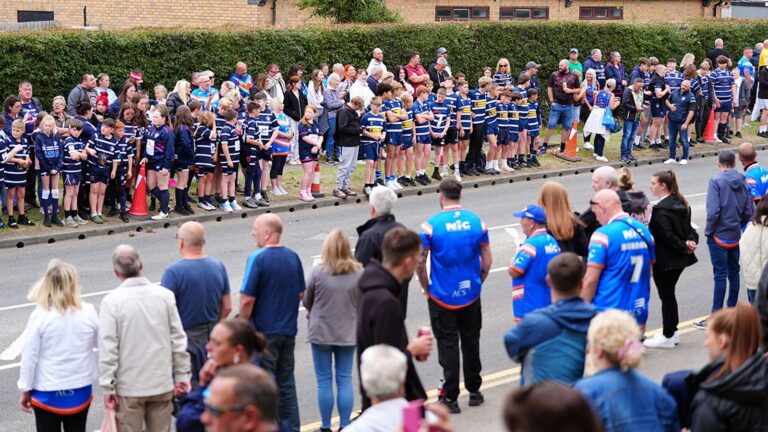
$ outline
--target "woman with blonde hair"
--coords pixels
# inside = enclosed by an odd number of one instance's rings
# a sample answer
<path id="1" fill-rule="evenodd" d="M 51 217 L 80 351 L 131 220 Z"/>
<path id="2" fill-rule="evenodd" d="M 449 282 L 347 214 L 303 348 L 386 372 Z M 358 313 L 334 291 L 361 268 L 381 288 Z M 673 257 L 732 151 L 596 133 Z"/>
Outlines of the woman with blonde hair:
<path id="1" fill-rule="evenodd" d="M 585 76 L 581 86 L 581 91 L 579 95 L 580 101 L 582 102 L 579 114 L 578 120 L 583 123 L 586 123 L 594 106 L 595 106 L 600 89 L 599 83 L 596 77 L 596 73 L 594 69 L 589 69 L 585 72 Z M 588 150 L 594 148 L 590 142 L 591 134 L 587 133 L 583 133 L 584 143 L 584 148 Z"/>
<path id="2" fill-rule="evenodd" d="M 605 432 L 614 432 L 632 430 L 643 431 L 680 432 L 675 400 L 660 386 L 636 371 L 645 349 L 640 341 L 641 331 L 635 318 L 627 312 L 611 309 L 598 314 L 592 321 L 587 334 L 587 370 L 594 369 L 596 373 L 577 382 L 574 387 L 582 393 L 591 404 L 601 421 Z"/>
<path id="3" fill-rule="evenodd" d="M 562 252 L 572 252 L 583 258 L 587 258 L 589 244 L 584 225 L 572 209 L 566 189 L 560 184 L 556 182 L 546 182 L 539 191 L 538 203 L 545 211 L 547 218 L 547 230 L 556 240 Z"/>
<path id="4" fill-rule="evenodd" d="M 330 232 L 323 243 L 320 265 L 314 267 L 312 273 L 308 279 L 304 305 L 308 312 L 308 324 L 307 341 L 312 344 L 312 351 L 317 383 L 317 398 L 322 421 L 321 431 L 330 431 L 334 403 L 333 398 L 333 364 L 335 363 L 337 394 L 337 407 L 340 418 L 340 426 L 343 428 L 350 424 L 350 417 L 354 403 L 354 393 L 352 385 L 352 374 L 356 337 L 356 310 L 358 291 L 357 285 L 362 272 L 362 265 L 354 259 L 348 236 L 343 230 L 337 228 Z"/>
<path id="5" fill-rule="evenodd" d="M 495 71 L 492 78 L 494 83 L 504 88 L 511 88 L 512 78 L 510 64 L 509 60 L 505 58 L 500 58 L 497 63 Z"/>
<path id="6" fill-rule="evenodd" d="M 19 403 L 23 411 L 29 413 L 34 410 L 38 431 L 60 431 L 85 432 L 87 415 L 92 398 L 92 384 L 98 376 L 97 358 L 94 350 L 97 346 L 99 319 L 94 305 L 81 302 L 78 273 L 75 266 L 55 259 L 50 261 L 45 275 L 33 287 L 27 299 L 38 305 L 30 317 L 24 332 L 20 375 L 17 385 L 21 393 Z"/>
<path id="7" fill-rule="evenodd" d="M 691 53 L 686 53 L 683 57 L 680 64 L 680 69 L 683 70 L 689 65 L 694 65 L 695 67 L 695 55 Z"/>
<path id="8" fill-rule="evenodd" d="M 191 86 L 189 82 L 184 80 L 177 81 L 173 90 L 168 96 L 165 103 L 171 116 L 175 118 L 176 111 L 179 106 L 186 105 L 189 101 L 189 97 L 191 93 Z"/>

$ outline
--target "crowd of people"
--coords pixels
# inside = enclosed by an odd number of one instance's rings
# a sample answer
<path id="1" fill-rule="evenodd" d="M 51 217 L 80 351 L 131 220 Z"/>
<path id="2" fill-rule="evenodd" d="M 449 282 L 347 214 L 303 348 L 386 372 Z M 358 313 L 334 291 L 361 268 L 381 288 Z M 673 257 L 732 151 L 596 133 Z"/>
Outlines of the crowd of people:
<path id="1" fill-rule="evenodd" d="M 220 260 L 205 253 L 205 229 L 197 222 L 184 222 L 175 237 L 181 259 L 167 267 L 159 284 L 142 276 L 144 264 L 134 246 L 119 245 L 111 258 L 120 285 L 104 297 L 98 310 L 81 299 L 77 268 L 54 259 L 28 297 L 37 304 L 25 331 L 19 382 L 21 409 L 34 412 L 38 431 L 84 431 L 95 382 L 102 388 L 105 406 L 121 431 L 170 431 L 174 420 L 177 431 L 299 431 L 301 426 L 294 369 L 300 304 L 307 310 L 307 341 L 311 346 L 322 432 L 330 431 L 335 408 L 342 428 L 349 431 L 452 430 L 450 415 L 463 412 L 458 399 L 462 373 L 470 409 L 483 404 L 480 343 L 482 323 L 481 294 L 493 260 L 487 228 L 479 215 L 462 206 L 462 183 L 451 177 L 439 183 L 440 212 L 426 219 L 417 233 L 402 226 L 393 215 L 397 194 L 383 185 L 372 188 L 369 204 L 371 218 L 358 228 L 355 249 L 344 229 L 334 229 L 324 239 L 319 264 L 305 276 L 300 256 L 281 241 L 284 227 L 278 215 L 266 213 L 255 218 L 250 232 L 258 249 L 248 257 L 235 318 L 227 269 Z M 672 170 L 657 171 L 649 181 L 655 204 L 634 187 L 632 171 L 604 166 L 594 171 L 588 211 L 575 215 L 565 186 L 553 181 L 543 184 L 536 202 L 514 213 L 526 238 L 507 265 L 512 287 L 513 326 L 502 339 L 507 355 L 521 364 L 520 388 L 512 390 L 504 405 L 503 419 L 508 431 L 568 430 L 581 431 L 727 431 L 765 430 L 768 405 L 768 359 L 763 352 L 768 341 L 768 260 L 763 239 L 768 213 L 766 170 L 758 165 L 753 145 L 744 143 L 737 153 L 723 149 L 707 191 L 705 234 L 714 275 L 712 316 L 694 325 L 705 330 L 709 363 L 700 371 L 670 371 L 660 386 L 637 371 L 645 349 L 674 349 L 680 342 L 676 285 L 684 269 L 695 264 L 699 234 L 691 222 L 692 211 Z M 427 302 L 430 326 L 409 337 L 406 326 L 409 283 L 415 274 Z M 444 382 L 436 404 L 422 408 L 427 396 L 414 362 L 426 362 L 435 347 Z M 660 295 L 663 330 L 645 339 L 652 278 Z M 742 262 L 750 304 L 738 302 Z M 362 414 L 353 419 L 356 392 L 361 399 Z M 352 387 L 356 362 L 362 388 Z M 736 171 L 737 157 L 747 174 Z"/>
<path id="2" fill-rule="evenodd" d="M 367 67 L 321 64 L 305 79 L 302 65 L 292 64 L 285 80 L 275 63 L 253 78 L 244 62 L 237 63 L 234 73 L 216 89 L 213 71 L 198 72 L 176 82 L 171 92 L 161 83 L 148 90 L 141 70 L 134 69 L 115 93 L 109 75 L 85 73 L 67 97 L 56 96 L 49 112 L 34 95 L 31 82 L 20 83 L 18 94 L 6 97 L 0 125 L 0 174 L 3 211 L 11 228 L 34 224 L 27 215 L 28 207 L 41 207 L 44 225 L 76 227 L 90 221 L 99 225 L 115 215 L 127 223 L 129 211 L 141 166 L 146 169 L 146 185 L 155 221 L 167 218 L 172 211 L 183 216 L 194 213 L 191 203 L 205 211 L 230 211 L 269 206 L 270 196 L 289 195 L 282 177 L 286 164 L 303 166 L 298 199 L 313 202 L 313 174 L 322 159 L 337 167 L 333 196 L 343 199 L 357 195 L 350 182 L 357 163 L 364 164 L 363 192 L 368 195 L 376 184 L 396 190 L 445 178 L 509 173 L 519 169 L 540 167 L 539 156 L 547 152 L 552 134 L 560 127 L 560 152 L 564 152 L 573 128 L 582 123 L 584 145 L 599 162 L 608 162 L 605 149 L 611 134 L 623 129 L 620 147 L 622 162 L 634 162 L 633 148 L 670 148 L 667 164 L 688 163 L 691 130 L 701 144 L 713 109 L 717 141 L 729 143 L 732 136 L 741 137 L 745 114 L 760 119 L 759 135 L 768 138 L 768 51 L 761 43 L 743 50 L 743 57 L 733 60 L 719 38 L 710 54 L 697 65 L 693 54 L 685 54 L 680 62 L 644 56 L 628 74 L 619 52 L 612 52 L 607 63 L 597 48 L 581 63 L 578 49 L 572 49 L 542 86 L 538 75 L 541 65 L 530 60 L 518 74 L 506 57 L 498 60 L 495 68 L 485 68 L 479 78 L 451 70 L 447 49 L 441 46 L 427 69 L 416 52 L 408 53 L 403 64 L 387 70 L 382 49 L 376 48 Z M 541 120 L 543 103 L 550 104 L 547 124 Z M 188 193 L 196 180 L 196 199 Z M 678 137 L 683 151 L 677 162 Z M 173 208 L 169 189 L 174 188 Z M 58 209 L 63 201 L 63 219 Z"/>

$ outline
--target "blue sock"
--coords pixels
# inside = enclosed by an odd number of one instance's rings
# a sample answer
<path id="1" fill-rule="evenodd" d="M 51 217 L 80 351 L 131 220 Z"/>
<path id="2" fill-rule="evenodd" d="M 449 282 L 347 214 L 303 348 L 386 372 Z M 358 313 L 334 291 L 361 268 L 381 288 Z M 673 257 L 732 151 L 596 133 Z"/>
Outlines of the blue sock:
<path id="1" fill-rule="evenodd" d="M 159 190 L 158 192 L 158 196 L 160 203 L 160 209 L 162 212 L 167 214 L 169 212 L 169 208 L 170 194 L 169 190 Z"/>

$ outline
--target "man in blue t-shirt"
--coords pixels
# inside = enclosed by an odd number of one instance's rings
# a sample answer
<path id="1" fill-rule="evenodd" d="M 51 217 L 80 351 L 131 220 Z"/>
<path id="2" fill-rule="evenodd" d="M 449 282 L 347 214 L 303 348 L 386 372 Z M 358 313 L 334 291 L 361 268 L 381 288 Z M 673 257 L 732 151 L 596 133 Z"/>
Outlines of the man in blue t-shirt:
<path id="1" fill-rule="evenodd" d="M 492 259 L 487 228 L 476 214 L 461 207 L 461 183 L 449 177 L 441 181 L 439 188 L 441 211 L 424 222 L 420 233 L 423 248 L 422 261 L 418 275 L 423 290 L 428 293 L 428 303 L 431 326 L 437 342 L 439 363 L 443 367 L 445 396 L 439 400 L 453 413 L 461 413 L 458 403 L 460 373 L 459 341 L 461 341 L 465 386 L 469 393 L 469 406 L 477 406 L 485 402 L 479 387 L 482 383 L 479 344 L 482 313 L 480 298 L 482 284 L 489 273 Z M 431 257 L 431 276 L 427 272 L 427 259 Z"/>
<path id="2" fill-rule="evenodd" d="M 615 191 L 606 189 L 597 193 L 590 202 L 591 207 L 602 226 L 591 237 L 582 297 L 587 301 L 593 303 L 598 310 L 615 309 L 623 310 L 633 314 L 640 326 L 644 329 L 648 316 L 648 304 L 650 293 L 651 266 L 655 259 L 653 238 L 646 226 L 631 217 L 622 210 L 620 198 Z"/>
<path id="3" fill-rule="evenodd" d="M 744 168 L 745 174 L 745 178 L 752 202 L 756 205 L 768 192 L 768 169 L 761 167 L 756 160 L 757 154 L 754 147 L 751 143 L 742 143 L 738 149 L 738 159 Z"/>
<path id="4" fill-rule="evenodd" d="M 553 258 L 560 254 L 560 249 L 556 240 L 546 231 L 546 215 L 544 209 L 536 205 L 530 205 L 513 215 L 521 218 L 521 227 L 527 239 L 519 248 L 508 269 L 509 273 L 512 278 L 512 296 L 515 319 L 517 323 L 530 312 L 551 304 L 551 295 L 546 280 L 546 270 L 549 263 Z"/>
<path id="5" fill-rule="evenodd" d="M 240 310 L 240 317 L 250 320 L 256 329 L 266 337 L 269 351 L 272 355 L 262 359 L 262 367 L 273 375 L 280 390 L 279 423 L 288 423 L 292 430 L 299 430 L 300 422 L 294 374 L 295 359 L 294 355 L 299 303 L 304 297 L 305 285 L 304 273 L 300 258 L 294 251 L 284 246 L 280 242 L 283 226 L 279 217 L 274 214 L 262 214 L 254 221 L 251 234 L 260 249 L 250 255 L 248 259 L 241 289 Z"/>
<path id="6" fill-rule="evenodd" d="M 231 311 L 230 285 L 225 266 L 218 258 L 206 256 L 202 250 L 206 241 L 203 227 L 200 223 L 192 221 L 183 224 L 179 229 L 177 239 L 179 249 L 182 259 L 168 266 L 163 274 L 161 284 L 174 293 L 177 308 L 187 337 L 203 345 L 208 342 L 210 332 L 218 321 L 226 318 Z"/>

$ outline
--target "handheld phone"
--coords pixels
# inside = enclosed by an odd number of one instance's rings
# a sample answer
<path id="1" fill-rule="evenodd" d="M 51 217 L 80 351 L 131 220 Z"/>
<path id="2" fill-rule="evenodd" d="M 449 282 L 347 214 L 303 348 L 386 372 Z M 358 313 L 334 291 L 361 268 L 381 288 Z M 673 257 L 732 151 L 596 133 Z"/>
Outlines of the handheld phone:
<path id="1" fill-rule="evenodd" d="M 409 402 L 403 409 L 403 432 L 418 432 L 421 422 L 425 414 L 423 398 Z"/>

